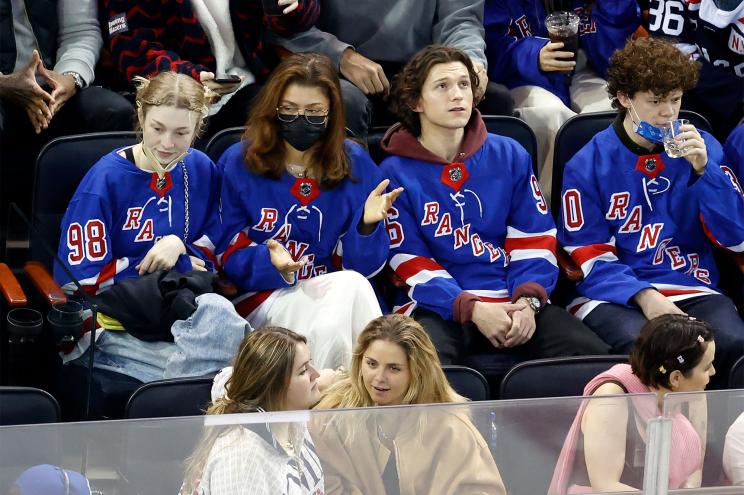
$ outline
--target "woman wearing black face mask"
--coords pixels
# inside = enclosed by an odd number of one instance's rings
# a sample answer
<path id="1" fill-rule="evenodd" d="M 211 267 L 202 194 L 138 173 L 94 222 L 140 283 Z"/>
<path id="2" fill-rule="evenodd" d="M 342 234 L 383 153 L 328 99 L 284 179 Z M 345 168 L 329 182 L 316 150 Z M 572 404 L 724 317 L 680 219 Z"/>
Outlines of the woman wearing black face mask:
<path id="1" fill-rule="evenodd" d="M 365 278 L 375 275 L 386 262 L 390 242 L 383 219 L 402 189 L 384 193 L 388 184 L 363 148 L 345 139 L 343 109 L 338 77 L 328 58 L 315 54 L 298 54 L 287 58 L 279 65 L 253 104 L 243 142 L 228 149 L 219 161 L 223 171 L 222 202 L 223 238 L 218 249 L 224 270 L 238 287 L 241 294 L 235 302 L 238 311 L 256 327 L 271 325 L 296 329 L 307 337 L 318 368 L 349 366 L 353 342 L 368 322 L 381 314 L 374 292 Z"/>

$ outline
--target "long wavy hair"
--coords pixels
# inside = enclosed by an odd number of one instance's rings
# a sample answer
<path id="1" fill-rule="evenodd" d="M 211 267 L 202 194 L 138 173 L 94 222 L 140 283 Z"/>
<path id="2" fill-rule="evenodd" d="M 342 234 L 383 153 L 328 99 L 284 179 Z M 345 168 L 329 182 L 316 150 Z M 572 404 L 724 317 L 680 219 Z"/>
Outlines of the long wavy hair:
<path id="1" fill-rule="evenodd" d="M 279 411 L 285 409 L 287 391 L 291 378 L 298 344 L 307 342 L 305 337 L 285 328 L 277 327 L 264 327 L 248 334 L 243 340 L 234 362 L 232 375 L 226 382 L 226 395 L 213 401 L 206 411 L 207 415 L 256 412 L 262 409 L 266 411 Z M 210 427 L 206 431 L 195 452 L 187 459 L 182 494 L 193 494 L 198 486 L 205 463 L 217 438 L 226 432 L 226 428 Z"/>
<path id="2" fill-rule="evenodd" d="M 352 357 L 351 369 L 348 375 L 330 388 L 315 409 L 366 407 L 375 405 L 364 384 L 362 374 L 362 364 L 364 353 L 374 341 L 381 340 L 399 345 L 406 353 L 410 375 L 410 386 L 403 399 L 403 404 L 419 404 L 461 402 L 468 400 L 453 390 L 444 374 L 437 352 L 429 336 L 420 324 L 410 317 L 394 314 L 379 317 L 371 321 L 359 336 Z"/>
<path id="3" fill-rule="evenodd" d="M 350 175 L 350 162 L 344 146 L 345 132 L 345 114 L 338 75 L 327 56 L 311 53 L 301 53 L 285 58 L 278 66 L 255 100 L 248 118 L 246 131 L 243 137 L 247 143 L 244 153 L 244 160 L 249 170 L 253 173 L 279 179 L 285 167 L 284 160 L 285 144 L 279 133 L 277 110 L 288 86 L 295 84 L 308 87 L 318 87 L 330 101 L 326 130 L 322 139 L 308 150 L 310 157 L 308 167 L 313 177 L 317 178 L 321 188 L 328 189 L 333 188 Z"/>

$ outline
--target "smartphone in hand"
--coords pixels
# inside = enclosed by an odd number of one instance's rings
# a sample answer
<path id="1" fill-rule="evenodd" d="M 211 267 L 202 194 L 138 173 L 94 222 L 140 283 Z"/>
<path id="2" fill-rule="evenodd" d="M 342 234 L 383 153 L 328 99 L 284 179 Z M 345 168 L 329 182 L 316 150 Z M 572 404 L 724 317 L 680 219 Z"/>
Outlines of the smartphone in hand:
<path id="1" fill-rule="evenodd" d="M 237 75 L 226 74 L 215 78 L 213 81 L 220 84 L 233 84 L 240 83 L 241 80 L 239 76 Z"/>

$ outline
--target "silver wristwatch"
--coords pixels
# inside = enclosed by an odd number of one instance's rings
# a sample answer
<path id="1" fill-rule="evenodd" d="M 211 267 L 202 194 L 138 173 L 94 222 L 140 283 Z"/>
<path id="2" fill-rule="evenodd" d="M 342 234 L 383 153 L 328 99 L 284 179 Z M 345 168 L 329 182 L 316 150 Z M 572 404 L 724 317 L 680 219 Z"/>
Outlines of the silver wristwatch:
<path id="1" fill-rule="evenodd" d="M 532 296 L 523 296 L 523 299 L 525 299 L 529 305 L 530 307 L 536 315 L 540 312 L 542 308 L 542 304 L 539 298 Z"/>
<path id="2" fill-rule="evenodd" d="M 81 76 L 77 72 L 71 71 L 70 71 L 63 72 L 63 75 L 68 75 L 74 78 L 74 84 L 77 90 L 79 90 L 85 87 L 85 82 Z"/>

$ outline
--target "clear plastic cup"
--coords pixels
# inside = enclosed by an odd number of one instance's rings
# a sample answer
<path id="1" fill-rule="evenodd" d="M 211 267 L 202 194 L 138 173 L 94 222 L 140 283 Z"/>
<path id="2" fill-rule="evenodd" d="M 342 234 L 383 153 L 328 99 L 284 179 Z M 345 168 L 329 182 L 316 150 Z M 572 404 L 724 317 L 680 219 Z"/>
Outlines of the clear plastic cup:
<path id="1" fill-rule="evenodd" d="M 579 48 L 579 27 L 580 17 L 576 13 L 567 11 L 559 11 L 549 14 L 546 18 L 545 23 L 548 33 L 551 42 L 561 42 L 565 45 L 561 51 L 569 51 L 575 54 L 571 60 L 575 60 L 577 52 Z"/>
<path id="2" fill-rule="evenodd" d="M 684 156 L 684 148 L 683 144 L 685 140 L 680 140 L 676 137 L 683 132 L 680 128 L 690 122 L 686 119 L 676 119 L 662 126 L 662 141 L 667 155 L 672 158 L 678 158 Z"/>

